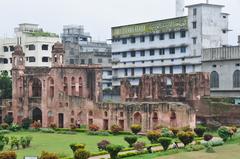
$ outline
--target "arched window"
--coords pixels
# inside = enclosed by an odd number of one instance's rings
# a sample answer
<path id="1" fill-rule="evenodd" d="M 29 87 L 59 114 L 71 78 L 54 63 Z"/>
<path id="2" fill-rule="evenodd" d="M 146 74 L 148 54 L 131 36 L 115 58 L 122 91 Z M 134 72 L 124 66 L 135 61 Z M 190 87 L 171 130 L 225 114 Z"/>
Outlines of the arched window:
<path id="1" fill-rule="evenodd" d="M 82 82 L 82 79 L 83 78 L 79 77 L 79 96 L 82 97 L 83 93 L 82 84 L 83 86 Z"/>
<path id="2" fill-rule="evenodd" d="M 93 111 L 89 111 L 89 116 L 93 116 Z"/>
<path id="3" fill-rule="evenodd" d="M 142 123 L 142 117 L 140 113 L 138 112 L 135 113 L 133 118 L 134 118 L 133 122 L 134 124 L 138 124 L 141 125 Z"/>
<path id="4" fill-rule="evenodd" d="M 233 87 L 236 88 L 240 88 L 240 70 L 236 70 L 233 75 Z"/>
<path id="5" fill-rule="evenodd" d="M 35 97 L 41 97 L 42 93 L 42 84 L 40 80 L 35 78 L 34 80 L 33 78 L 32 89 L 32 96 Z"/>
<path id="6" fill-rule="evenodd" d="M 72 96 L 75 96 L 76 94 L 76 89 L 75 82 L 75 78 L 73 76 L 71 80 L 72 88 L 71 86 L 72 90 Z"/>
<path id="7" fill-rule="evenodd" d="M 213 88 L 219 88 L 219 76 L 217 72 L 215 71 L 213 71 L 210 76 L 210 87 Z"/>
<path id="8" fill-rule="evenodd" d="M 67 77 L 64 77 L 64 91 L 67 96 L 68 94 L 68 84 Z"/>
<path id="9" fill-rule="evenodd" d="M 50 96 L 52 99 L 54 96 L 54 81 L 52 77 L 51 79 L 50 77 L 49 82 Z"/>
<path id="10" fill-rule="evenodd" d="M 108 112 L 106 110 L 104 113 L 105 118 L 106 117 L 108 116 Z"/>

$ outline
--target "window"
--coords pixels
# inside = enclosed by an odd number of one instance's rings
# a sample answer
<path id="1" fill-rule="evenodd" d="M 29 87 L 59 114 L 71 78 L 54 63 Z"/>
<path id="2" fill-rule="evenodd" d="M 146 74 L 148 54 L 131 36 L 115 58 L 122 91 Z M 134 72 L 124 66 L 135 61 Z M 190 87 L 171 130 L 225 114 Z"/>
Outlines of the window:
<path id="1" fill-rule="evenodd" d="M 88 64 L 92 64 L 92 59 L 88 59 Z"/>
<path id="2" fill-rule="evenodd" d="M 214 68 L 216 68 L 218 66 L 214 64 L 214 65 L 211 66 Z"/>
<path id="3" fill-rule="evenodd" d="M 98 60 L 98 63 L 102 63 L 102 59 L 100 57 Z"/>
<path id="4" fill-rule="evenodd" d="M 29 62 L 35 62 L 36 61 L 35 57 L 29 57 Z"/>
<path id="5" fill-rule="evenodd" d="M 223 34 L 226 34 L 227 31 L 226 30 L 222 30 Z"/>
<path id="6" fill-rule="evenodd" d="M 165 35 L 163 34 L 165 33 L 161 33 L 159 38 L 160 40 L 164 40 Z"/>
<path id="7" fill-rule="evenodd" d="M 219 76 L 217 72 L 215 71 L 213 71 L 210 75 L 210 87 L 213 88 L 219 88 Z"/>
<path id="8" fill-rule="evenodd" d="M 154 41 L 154 35 L 150 35 L 149 38 L 150 41 Z"/>
<path id="9" fill-rule="evenodd" d="M 165 74 L 165 67 L 163 65 L 162 70 L 162 74 Z"/>
<path id="10" fill-rule="evenodd" d="M 10 58 L 10 63 L 12 63 L 12 58 Z"/>
<path id="11" fill-rule="evenodd" d="M 233 87 L 236 88 L 240 88 L 240 70 L 236 70 L 233 75 Z"/>
<path id="12" fill-rule="evenodd" d="M 224 19 L 228 18 L 226 17 L 228 16 L 223 16 Z"/>
<path id="13" fill-rule="evenodd" d="M 85 64 L 85 60 L 83 59 L 81 59 L 81 64 Z"/>
<path id="14" fill-rule="evenodd" d="M 182 73 L 186 73 L 186 65 L 183 65 L 182 68 Z"/>
<path id="15" fill-rule="evenodd" d="M 197 8 L 193 8 L 193 15 L 196 16 L 197 14 Z"/>
<path id="16" fill-rule="evenodd" d="M 187 37 L 186 36 L 186 31 L 181 31 L 180 34 L 181 38 Z"/>
<path id="17" fill-rule="evenodd" d="M 4 52 L 8 52 L 8 50 L 9 50 L 7 46 L 3 46 Z"/>
<path id="18" fill-rule="evenodd" d="M 237 67 L 240 66 L 240 63 L 238 63 L 234 65 Z"/>
<path id="19" fill-rule="evenodd" d="M 135 43 L 136 41 L 135 37 L 131 37 L 131 43 Z"/>
<path id="20" fill-rule="evenodd" d="M 14 50 L 14 46 L 10 46 L 10 51 L 13 52 Z"/>
<path id="21" fill-rule="evenodd" d="M 196 22 L 192 22 L 193 28 L 194 29 L 198 28 L 197 27 L 197 22 L 195 21 Z"/>
<path id="22" fill-rule="evenodd" d="M 171 59 L 171 62 L 174 62 L 174 59 Z"/>
<path id="23" fill-rule="evenodd" d="M 50 58 L 46 57 L 42 57 L 42 62 L 48 62 L 48 59 Z"/>
<path id="24" fill-rule="evenodd" d="M 122 57 L 127 57 L 127 53 L 125 52 L 123 52 L 122 55 Z"/>
<path id="25" fill-rule="evenodd" d="M 153 69 L 154 68 L 150 67 L 150 74 L 153 74 Z"/>
<path id="26" fill-rule="evenodd" d="M 135 72 L 134 73 L 134 68 L 131 68 L 131 76 L 134 76 Z"/>
<path id="27" fill-rule="evenodd" d="M 170 66 L 170 74 L 173 74 L 173 66 Z"/>
<path id="28" fill-rule="evenodd" d="M 48 45 L 42 45 L 42 50 L 48 50 Z"/>
<path id="29" fill-rule="evenodd" d="M 131 57 L 135 57 L 136 55 L 135 51 L 132 51 L 131 53 Z"/>
<path id="30" fill-rule="evenodd" d="M 8 64 L 8 59 L 6 58 L 4 58 L 3 61 L 4 64 Z"/>
<path id="31" fill-rule="evenodd" d="M 180 48 L 181 52 L 182 53 L 186 53 L 186 48 L 187 47 L 183 46 Z"/>
<path id="32" fill-rule="evenodd" d="M 195 46 L 197 42 L 197 38 L 195 37 L 193 37 L 193 43 Z"/>
<path id="33" fill-rule="evenodd" d="M 146 68 L 144 68 L 143 67 L 142 72 L 143 75 L 146 74 Z"/>
<path id="34" fill-rule="evenodd" d="M 145 51 L 143 50 L 141 51 L 140 52 L 140 56 L 145 56 Z"/>
<path id="35" fill-rule="evenodd" d="M 175 32 L 170 32 L 169 35 L 169 39 L 175 39 Z"/>
<path id="36" fill-rule="evenodd" d="M 175 48 L 169 48 L 169 53 L 171 54 L 175 54 Z"/>
<path id="37" fill-rule="evenodd" d="M 112 75 L 112 71 L 108 71 L 107 73 L 110 77 Z"/>
<path id="38" fill-rule="evenodd" d="M 155 54 L 155 52 L 152 48 L 150 51 L 150 56 L 154 56 Z"/>
<path id="39" fill-rule="evenodd" d="M 122 44 L 127 44 L 127 39 L 125 38 L 123 39 L 122 40 Z"/>
<path id="40" fill-rule="evenodd" d="M 74 59 L 70 59 L 70 64 L 74 64 Z"/>
<path id="41" fill-rule="evenodd" d="M 140 36 L 140 41 L 141 43 L 145 42 L 145 37 L 144 36 Z"/>
<path id="42" fill-rule="evenodd" d="M 124 75 L 127 76 L 128 76 L 128 69 L 125 68 L 124 71 L 125 72 Z"/>
<path id="43" fill-rule="evenodd" d="M 28 47 L 29 51 L 32 51 L 36 49 L 35 46 L 36 45 L 31 44 L 33 45 L 29 45 Z"/>
<path id="44" fill-rule="evenodd" d="M 164 55 L 165 53 L 165 49 L 160 49 L 159 51 L 159 55 Z"/>

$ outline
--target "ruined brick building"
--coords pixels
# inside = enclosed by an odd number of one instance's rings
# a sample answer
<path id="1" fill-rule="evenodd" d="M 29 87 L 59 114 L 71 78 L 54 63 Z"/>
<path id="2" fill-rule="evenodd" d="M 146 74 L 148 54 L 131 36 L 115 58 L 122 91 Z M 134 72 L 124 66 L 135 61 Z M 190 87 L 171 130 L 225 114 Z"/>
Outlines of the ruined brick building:
<path id="1" fill-rule="evenodd" d="M 64 65 L 64 49 L 62 44 L 57 43 L 53 46 L 52 57 L 52 68 L 38 67 L 25 67 L 25 58 L 21 46 L 16 46 L 13 55 L 12 71 L 13 85 L 13 94 L 12 105 L 7 107 L 6 113 L 12 114 L 16 123 L 21 123 L 22 119 L 28 117 L 35 121 L 41 121 L 43 127 L 47 127 L 54 122 L 59 127 L 68 127 L 73 124 L 78 120 L 84 125 L 97 124 L 100 128 L 105 130 L 109 129 L 111 125 L 116 124 L 120 125 L 123 130 L 128 130 L 132 124 L 141 124 L 144 131 L 148 130 L 160 125 L 171 127 L 195 126 L 195 112 L 190 106 L 180 101 L 170 102 L 160 100 L 131 100 L 126 100 L 126 96 L 132 97 L 131 91 L 131 86 L 126 86 L 127 82 L 123 83 L 121 91 L 127 95 L 122 95 L 123 103 L 105 103 L 101 102 L 102 94 L 101 84 L 102 70 L 100 65 Z M 160 96 L 151 90 L 152 94 L 148 91 L 146 95 L 140 97 L 146 99 L 154 94 Z M 140 84 L 139 93 L 146 90 L 144 83 Z M 185 92 L 184 87 L 183 90 L 179 90 L 175 93 L 174 88 L 172 91 L 172 96 L 179 92 Z M 197 91 L 194 95 L 204 90 L 195 88 L 193 91 Z M 200 79 L 206 76 L 199 74 Z M 143 76 L 143 81 L 147 77 Z M 186 79 L 181 77 L 182 81 Z M 195 82 L 194 87 L 198 84 Z"/>

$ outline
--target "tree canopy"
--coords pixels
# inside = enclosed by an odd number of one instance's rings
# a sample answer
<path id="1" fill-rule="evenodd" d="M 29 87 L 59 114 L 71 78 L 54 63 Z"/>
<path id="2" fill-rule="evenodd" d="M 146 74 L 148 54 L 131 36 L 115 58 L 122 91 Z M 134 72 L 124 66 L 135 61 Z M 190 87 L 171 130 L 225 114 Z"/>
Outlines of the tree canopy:
<path id="1" fill-rule="evenodd" d="M 9 77 L 7 72 L 3 72 L 0 76 L 0 98 L 5 99 L 13 98 L 12 97 L 12 81 L 10 77 Z"/>

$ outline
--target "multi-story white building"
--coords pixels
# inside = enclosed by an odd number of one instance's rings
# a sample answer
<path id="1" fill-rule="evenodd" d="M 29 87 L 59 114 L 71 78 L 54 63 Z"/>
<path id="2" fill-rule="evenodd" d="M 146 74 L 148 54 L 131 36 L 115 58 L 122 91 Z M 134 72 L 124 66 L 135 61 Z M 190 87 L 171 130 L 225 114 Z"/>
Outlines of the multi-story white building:
<path id="1" fill-rule="evenodd" d="M 57 41 L 61 41 L 58 35 L 54 33 L 44 32 L 42 28 L 41 28 L 36 24 L 30 24 L 24 23 L 18 25 L 20 26 L 14 29 L 16 36 L 12 38 L 4 38 L 0 39 L 0 71 L 7 71 L 9 74 L 12 67 L 12 53 L 14 50 L 14 46 L 18 45 L 17 44 L 21 45 L 25 54 L 26 60 L 26 66 L 41 66 L 50 67 L 51 65 L 51 53 L 52 47 Z"/>
<path id="2" fill-rule="evenodd" d="M 133 86 L 139 84 L 139 78 L 144 74 L 167 74 L 188 73 L 201 71 L 201 63 L 202 49 L 219 47 L 227 45 L 228 41 L 228 14 L 222 12 L 222 8 L 225 6 L 204 3 L 187 6 L 189 15 L 175 18 L 149 22 L 129 25 L 114 27 L 112 29 L 112 44 L 113 76 L 113 86 L 119 86 L 121 79 L 128 78 Z M 177 11 L 180 12 L 181 8 Z"/>

